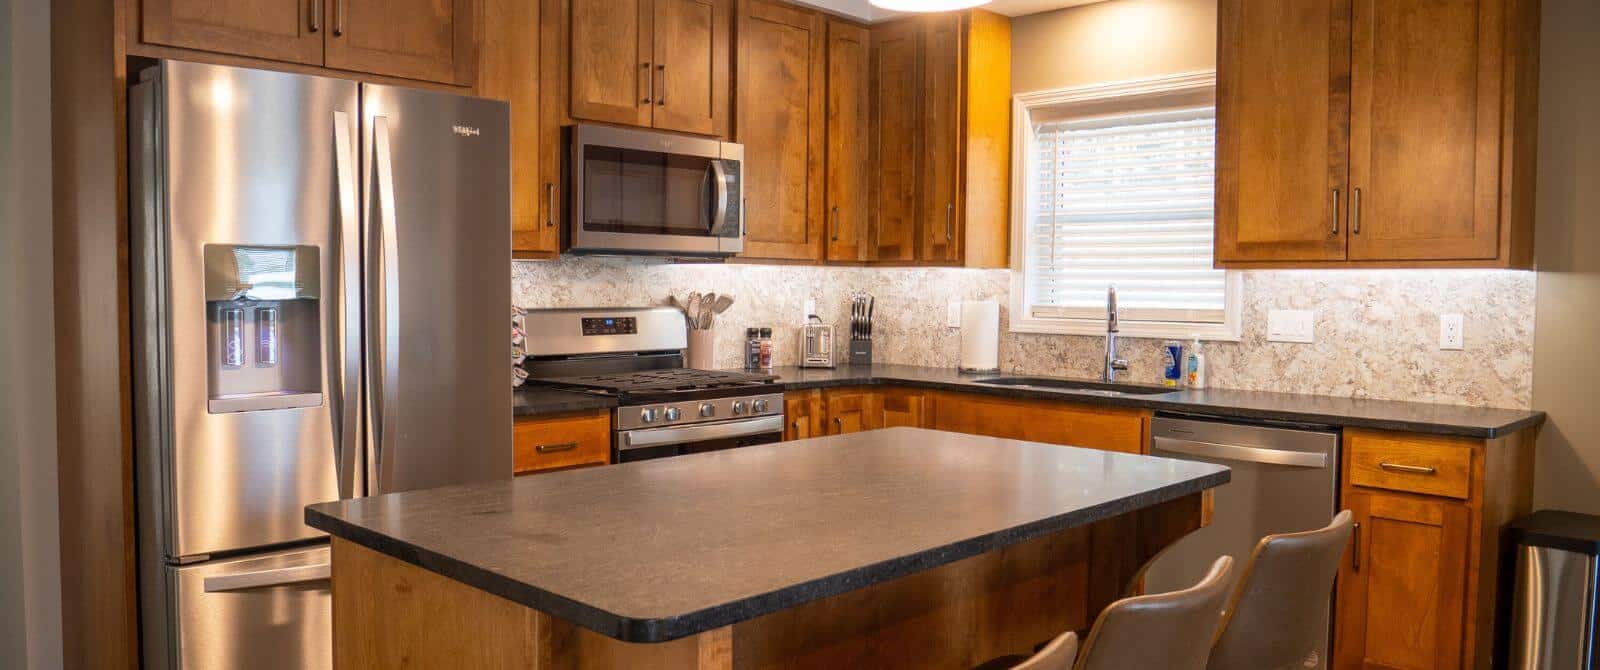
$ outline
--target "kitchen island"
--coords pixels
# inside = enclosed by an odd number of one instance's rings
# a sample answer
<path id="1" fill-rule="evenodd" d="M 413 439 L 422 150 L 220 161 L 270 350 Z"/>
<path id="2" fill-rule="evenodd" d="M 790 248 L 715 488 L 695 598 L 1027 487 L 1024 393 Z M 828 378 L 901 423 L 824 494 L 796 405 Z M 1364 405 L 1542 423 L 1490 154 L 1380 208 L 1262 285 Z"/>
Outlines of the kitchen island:
<path id="1" fill-rule="evenodd" d="M 1099 610 L 1124 593 L 1146 559 L 1205 522 L 1204 492 L 1229 481 L 1228 469 L 1214 465 L 909 428 L 900 428 L 308 506 L 306 522 L 332 535 L 336 667 L 654 668 L 966 667 L 995 655 L 1024 652 L 1066 630 L 1085 630 Z"/>

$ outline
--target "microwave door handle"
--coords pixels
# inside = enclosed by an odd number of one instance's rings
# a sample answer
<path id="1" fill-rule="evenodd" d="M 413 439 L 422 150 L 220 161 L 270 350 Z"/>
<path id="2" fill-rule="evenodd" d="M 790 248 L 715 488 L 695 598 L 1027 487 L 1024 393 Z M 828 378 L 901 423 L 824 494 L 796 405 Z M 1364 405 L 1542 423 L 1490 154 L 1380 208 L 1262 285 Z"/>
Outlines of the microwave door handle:
<path id="1" fill-rule="evenodd" d="M 396 427 L 398 415 L 398 362 L 400 346 L 399 329 L 400 317 L 399 274 L 396 214 L 390 133 L 387 116 L 375 116 L 373 120 L 373 151 L 376 176 L 375 190 L 378 217 L 377 246 L 381 259 L 381 281 L 368 281 L 369 287 L 377 286 L 381 293 L 381 318 L 377 326 L 382 329 L 380 365 L 368 364 L 378 383 L 369 390 L 371 419 L 374 423 L 374 437 L 369 443 L 369 495 L 383 492 L 382 484 L 387 480 L 386 474 L 393 471 L 394 442 L 399 439 Z"/>
<path id="2" fill-rule="evenodd" d="M 720 234 L 726 225 L 730 201 L 730 189 L 728 183 L 728 174 L 721 159 L 714 159 L 710 163 L 715 189 L 715 199 L 711 231 L 715 234 Z"/>
<path id="3" fill-rule="evenodd" d="M 361 341 L 360 291 L 361 283 L 360 236 L 350 113 L 334 111 L 335 164 L 338 190 L 337 242 L 338 246 L 338 295 L 335 327 L 338 357 L 333 369 L 338 381 L 333 386 L 333 428 L 336 447 L 336 468 L 340 498 L 354 498 L 364 493 L 356 488 L 359 480 L 356 455 L 359 450 L 359 411 L 361 403 Z"/>

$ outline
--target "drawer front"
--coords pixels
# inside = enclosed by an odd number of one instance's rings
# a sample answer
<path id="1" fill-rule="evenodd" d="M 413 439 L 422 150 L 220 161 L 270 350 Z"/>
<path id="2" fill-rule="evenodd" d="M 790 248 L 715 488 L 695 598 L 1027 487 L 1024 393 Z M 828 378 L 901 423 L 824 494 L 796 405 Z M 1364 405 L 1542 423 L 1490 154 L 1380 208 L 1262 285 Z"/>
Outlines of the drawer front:
<path id="1" fill-rule="evenodd" d="M 1349 479 L 1352 485 L 1464 499 L 1470 498 L 1473 450 L 1470 441 L 1392 434 L 1351 431 L 1346 433 L 1346 445 L 1349 452 Z"/>
<path id="2" fill-rule="evenodd" d="M 601 412 L 575 414 L 519 420 L 514 424 L 515 471 L 518 475 L 547 470 L 610 463 L 610 418 L 608 412 Z"/>

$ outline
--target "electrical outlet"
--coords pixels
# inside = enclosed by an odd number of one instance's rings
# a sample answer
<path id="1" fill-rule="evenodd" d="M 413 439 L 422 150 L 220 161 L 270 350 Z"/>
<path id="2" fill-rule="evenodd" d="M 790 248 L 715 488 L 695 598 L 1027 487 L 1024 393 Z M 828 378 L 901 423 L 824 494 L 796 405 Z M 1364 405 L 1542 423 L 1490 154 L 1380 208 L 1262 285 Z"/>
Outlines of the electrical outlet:
<path id="1" fill-rule="evenodd" d="M 1309 310 L 1270 310 L 1268 324 L 1268 340 L 1278 342 L 1311 343 L 1315 341 L 1314 329 L 1315 313 Z"/>
<path id="2" fill-rule="evenodd" d="M 1440 350 L 1464 350 L 1464 315 L 1457 313 L 1439 315 L 1440 326 L 1439 345 Z"/>
<path id="3" fill-rule="evenodd" d="M 805 302 L 801 322 L 803 324 L 810 323 L 810 316 L 816 314 L 817 304 L 815 298 L 808 298 Z"/>
<path id="4" fill-rule="evenodd" d="M 947 323 L 948 327 L 953 328 L 959 328 L 961 324 L 962 303 L 958 302 L 948 302 Z"/>

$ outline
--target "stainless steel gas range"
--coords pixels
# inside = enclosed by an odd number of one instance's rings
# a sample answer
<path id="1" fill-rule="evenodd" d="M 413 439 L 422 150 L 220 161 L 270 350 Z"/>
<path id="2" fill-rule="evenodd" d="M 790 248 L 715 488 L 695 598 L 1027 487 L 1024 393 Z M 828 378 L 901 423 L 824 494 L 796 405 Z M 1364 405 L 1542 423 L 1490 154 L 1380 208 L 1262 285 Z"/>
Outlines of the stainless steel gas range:
<path id="1" fill-rule="evenodd" d="M 680 311 L 670 308 L 531 309 L 526 321 L 528 359 L 523 363 L 532 384 L 617 397 L 619 405 L 613 418 L 612 462 L 630 462 L 781 441 L 784 422 L 783 396 L 772 375 L 742 372 L 697 370 L 685 367 L 686 319 Z"/>

